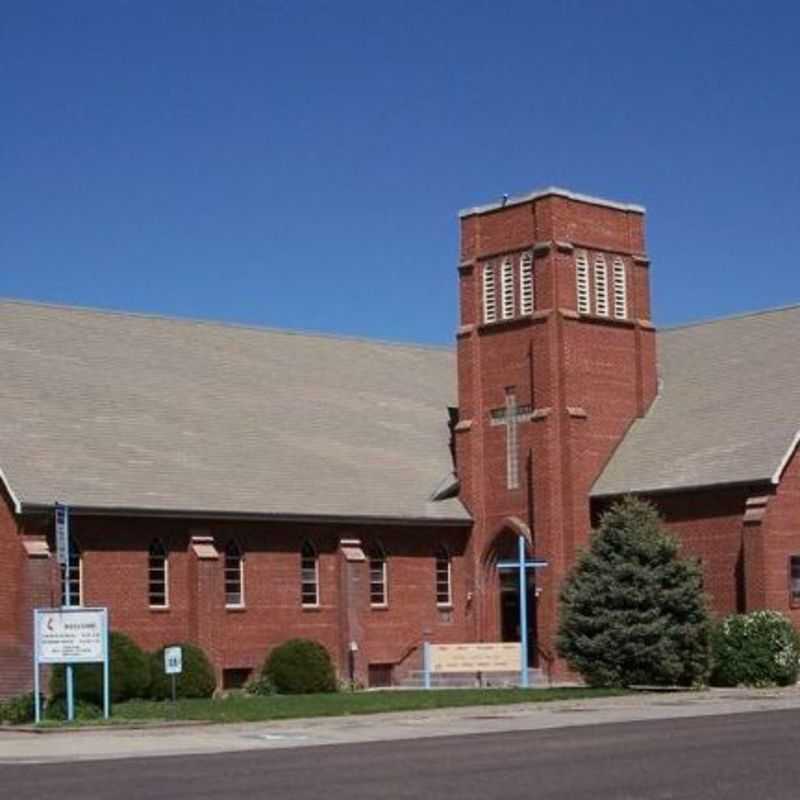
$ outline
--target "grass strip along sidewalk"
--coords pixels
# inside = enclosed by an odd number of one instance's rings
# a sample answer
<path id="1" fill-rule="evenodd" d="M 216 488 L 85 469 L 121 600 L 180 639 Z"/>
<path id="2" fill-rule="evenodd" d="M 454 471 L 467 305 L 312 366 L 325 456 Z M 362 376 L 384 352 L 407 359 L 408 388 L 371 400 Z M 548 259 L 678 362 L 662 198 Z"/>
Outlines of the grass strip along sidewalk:
<path id="1" fill-rule="evenodd" d="M 115 705 L 112 710 L 112 719 L 106 724 L 182 720 L 220 722 L 250 722 L 324 716 L 337 716 L 489 705 L 504 705 L 615 696 L 626 694 L 624 690 L 579 688 L 492 689 L 448 689 L 444 690 L 347 692 L 309 695 L 278 695 L 263 697 L 235 694 L 222 699 L 191 699 L 179 700 L 174 709 L 171 702 L 131 701 Z M 102 720 L 87 720 L 73 724 L 82 725 L 104 724 Z M 44 723 L 49 727 L 66 723 Z"/>

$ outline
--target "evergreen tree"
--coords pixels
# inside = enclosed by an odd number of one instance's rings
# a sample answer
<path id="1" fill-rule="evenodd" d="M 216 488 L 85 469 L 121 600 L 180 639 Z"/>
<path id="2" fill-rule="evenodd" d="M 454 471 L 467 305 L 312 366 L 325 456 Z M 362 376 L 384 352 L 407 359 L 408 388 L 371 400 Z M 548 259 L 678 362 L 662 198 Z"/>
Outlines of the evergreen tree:
<path id="1" fill-rule="evenodd" d="M 582 553 L 562 589 L 558 649 L 561 656 L 591 685 L 621 687 L 635 685 L 695 685 L 706 681 L 709 669 L 710 622 L 703 592 L 699 565 L 679 557 L 677 540 L 665 532 L 657 512 L 651 504 L 629 497 L 613 505 L 601 518 L 599 527 L 593 534 L 589 550 Z"/>

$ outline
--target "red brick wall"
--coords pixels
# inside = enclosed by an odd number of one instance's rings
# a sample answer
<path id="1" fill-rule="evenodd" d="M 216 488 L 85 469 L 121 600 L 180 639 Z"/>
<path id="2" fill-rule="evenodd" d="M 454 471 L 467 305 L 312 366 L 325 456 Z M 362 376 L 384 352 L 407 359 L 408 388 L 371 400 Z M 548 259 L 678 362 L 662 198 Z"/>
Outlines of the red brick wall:
<path id="1" fill-rule="evenodd" d="M 787 613 L 793 620 L 796 626 L 800 629 L 800 609 L 790 603 L 789 578 L 789 560 L 792 555 L 800 555 L 800 456 L 796 450 L 788 463 L 773 496 L 769 499 L 761 532 L 756 535 L 762 536 L 764 570 L 763 606 Z"/>
<path id="2" fill-rule="evenodd" d="M 369 663 L 399 663 L 415 653 L 425 631 L 436 641 L 462 641 L 468 636 L 465 627 L 466 594 L 463 561 L 468 529 L 431 526 L 372 526 L 366 530 L 346 526 L 287 523 L 227 522 L 145 518 L 83 517 L 72 515 L 71 532 L 82 550 L 83 605 L 108 606 L 111 628 L 127 633 L 148 651 L 172 642 L 189 641 L 201 644 L 212 659 L 221 681 L 222 669 L 259 668 L 271 648 L 291 637 L 308 637 L 320 641 L 329 650 L 342 675 L 346 674 L 347 631 L 343 630 L 342 606 L 352 603 L 358 616 L 357 678 L 366 683 Z M 367 562 L 355 564 L 357 593 L 353 598 L 342 598 L 340 574 L 344 563 L 338 548 L 340 538 L 360 538 L 372 543 L 377 536 L 387 553 L 389 602 L 386 609 L 370 608 Z M 9 565 L 18 562 L 23 551 L 14 528 L 7 531 L 4 523 L 13 522 L 4 506 L 0 514 L 0 545 L 9 585 L 20 588 L 16 600 L 10 606 L 4 593 L 0 644 L 17 650 L 30 644 L 21 639 L 21 616 L 30 616 L 27 584 L 10 574 Z M 155 539 L 161 540 L 169 554 L 169 607 L 163 610 L 148 607 L 148 546 Z M 224 547 L 231 537 L 237 541 L 245 557 L 245 609 L 226 609 L 224 593 Z M 306 538 L 314 544 L 319 556 L 320 607 L 304 608 L 301 603 L 300 548 Z M 453 561 L 453 609 L 437 609 L 435 590 L 435 551 L 442 544 L 448 549 Z M 212 536 L 219 558 L 199 561 L 191 545 L 192 535 Z M 59 602 L 58 575 L 52 568 L 48 597 L 39 600 L 40 606 Z M 25 648 L 25 672 L 10 689 L 16 691 L 30 687 L 30 655 Z M 36 528 L 52 538 L 52 521 L 41 521 Z M 20 615 L 18 604 L 26 604 L 25 614 Z"/>
<path id="3" fill-rule="evenodd" d="M 510 516 L 520 518 L 532 528 L 536 552 L 550 563 L 537 577 L 542 593 L 536 606 L 540 647 L 552 655 L 560 583 L 574 560 L 576 548 L 586 542 L 590 524 L 589 489 L 633 419 L 645 412 L 656 392 L 654 335 L 649 321 L 648 267 L 644 253 L 643 215 L 553 196 L 462 219 L 461 328 L 458 340 L 460 426 L 457 453 L 462 496 L 476 520 L 468 555 L 478 601 L 472 622 L 476 638 L 493 641 L 499 637 L 496 575 L 484 556 Z M 489 262 L 498 265 L 506 254 L 515 257 L 515 294 L 518 311 L 519 292 L 516 256 L 526 249 L 534 249 L 535 315 L 531 317 L 482 325 L 482 267 Z M 626 266 L 628 293 L 628 320 L 622 321 L 577 316 L 574 247 L 605 253 L 608 270 L 609 304 L 613 310 L 612 258 L 621 255 Z M 521 486 L 511 491 L 506 486 L 506 428 L 490 425 L 490 410 L 504 407 L 505 388 L 514 385 L 518 403 L 535 408 L 535 420 L 519 424 Z"/>
<path id="4" fill-rule="evenodd" d="M 10 500 L 4 490 L 0 489 L 2 496 L 0 500 L 0 594 L 0 697 L 27 689 L 31 682 L 32 668 L 30 641 L 31 616 L 26 612 L 29 607 L 29 584 L 25 571 L 26 558 L 19 534 L 17 522 L 11 509 Z"/>
<path id="5" fill-rule="evenodd" d="M 678 492 L 647 497 L 658 509 L 668 528 L 680 541 L 682 555 L 701 560 L 705 591 L 709 598 L 711 609 L 715 614 L 724 615 L 745 610 L 746 604 L 744 589 L 743 517 L 749 492 L 746 487 L 720 487 L 716 489 Z M 610 501 L 594 504 L 594 520 Z"/>

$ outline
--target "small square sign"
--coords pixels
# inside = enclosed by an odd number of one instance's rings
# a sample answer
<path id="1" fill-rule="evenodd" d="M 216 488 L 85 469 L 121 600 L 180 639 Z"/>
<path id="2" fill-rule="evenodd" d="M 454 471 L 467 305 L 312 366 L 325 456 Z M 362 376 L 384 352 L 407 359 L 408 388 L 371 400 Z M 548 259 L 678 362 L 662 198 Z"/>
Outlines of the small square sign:
<path id="1" fill-rule="evenodd" d="M 165 647 L 164 654 L 164 668 L 166 674 L 180 674 L 182 671 L 182 650 L 180 646 Z"/>

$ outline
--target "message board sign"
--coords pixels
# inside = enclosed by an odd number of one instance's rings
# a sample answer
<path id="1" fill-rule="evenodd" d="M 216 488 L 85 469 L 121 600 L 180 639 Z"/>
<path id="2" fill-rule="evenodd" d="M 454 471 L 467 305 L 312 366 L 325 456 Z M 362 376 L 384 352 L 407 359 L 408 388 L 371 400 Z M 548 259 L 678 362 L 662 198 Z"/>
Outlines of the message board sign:
<path id="1" fill-rule="evenodd" d="M 106 658 L 107 626 L 107 609 L 62 608 L 64 609 L 37 609 L 35 618 L 36 658 L 39 664 L 78 663 L 89 663 L 104 662 Z"/>
<path id="2" fill-rule="evenodd" d="M 430 645 L 430 671 L 436 673 L 477 672 L 513 672 L 519 670 L 521 652 L 519 643 L 479 643 L 475 644 L 452 644 L 448 645 L 436 644 Z"/>

